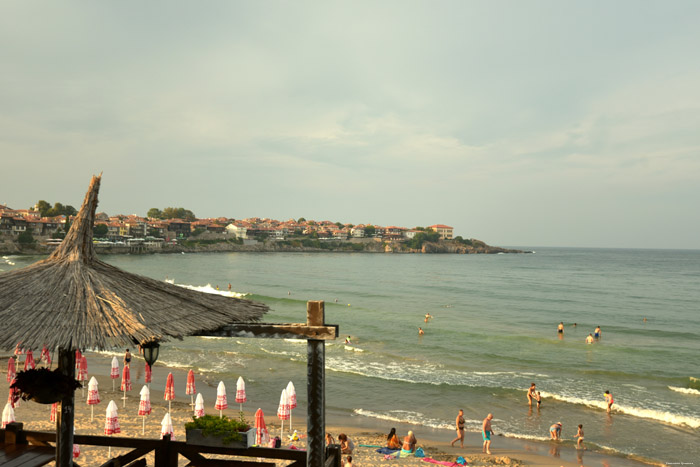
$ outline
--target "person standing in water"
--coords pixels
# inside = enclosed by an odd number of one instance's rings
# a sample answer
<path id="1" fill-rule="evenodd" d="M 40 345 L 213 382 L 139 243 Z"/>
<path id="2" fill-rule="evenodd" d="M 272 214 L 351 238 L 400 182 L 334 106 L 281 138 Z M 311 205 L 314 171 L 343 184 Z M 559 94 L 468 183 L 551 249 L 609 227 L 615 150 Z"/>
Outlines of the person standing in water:
<path id="1" fill-rule="evenodd" d="M 594 338 L 596 339 L 600 339 L 602 334 L 600 326 L 597 326 L 594 331 Z"/>
<path id="2" fill-rule="evenodd" d="M 424 332 L 421 327 L 419 327 L 419 331 L 418 332 L 419 336 L 423 336 L 424 334 Z"/>
<path id="3" fill-rule="evenodd" d="M 579 424 L 577 434 L 574 436 L 579 439 L 577 439 L 577 449 L 585 449 L 583 445 L 584 436 L 584 432 L 582 426 L 582 424 Z"/>
<path id="4" fill-rule="evenodd" d="M 585 342 L 588 344 L 592 344 L 594 341 L 593 335 L 590 332 L 589 334 L 586 338 Z"/>
<path id="5" fill-rule="evenodd" d="M 456 425 L 457 437 L 450 443 L 453 448 L 455 441 L 460 441 L 461 447 L 462 449 L 464 446 L 464 438 L 465 434 L 464 430 L 465 420 L 463 416 L 463 409 L 459 409 L 458 417 L 457 415 L 456 420 Z"/>
<path id="6" fill-rule="evenodd" d="M 611 408 L 614 403 L 614 400 L 612 395 L 609 390 L 606 390 L 604 394 L 605 399 L 607 406 L 607 412 L 609 413 L 611 412 Z"/>
<path id="7" fill-rule="evenodd" d="M 484 420 L 482 425 L 482 429 L 483 445 L 482 452 L 486 453 L 490 455 L 491 453 L 490 449 L 491 439 L 491 435 L 494 434 L 492 428 L 491 421 L 493 418 L 493 416 L 490 412 Z"/>
<path id="8" fill-rule="evenodd" d="M 564 327 L 563 322 L 560 322 L 557 328 L 557 333 L 562 334 L 563 334 L 564 330 Z"/>
<path id="9" fill-rule="evenodd" d="M 536 397 L 536 383 L 532 382 L 530 387 L 527 392 L 527 398 L 529 407 L 530 406 L 532 406 L 532 402 Z"/>

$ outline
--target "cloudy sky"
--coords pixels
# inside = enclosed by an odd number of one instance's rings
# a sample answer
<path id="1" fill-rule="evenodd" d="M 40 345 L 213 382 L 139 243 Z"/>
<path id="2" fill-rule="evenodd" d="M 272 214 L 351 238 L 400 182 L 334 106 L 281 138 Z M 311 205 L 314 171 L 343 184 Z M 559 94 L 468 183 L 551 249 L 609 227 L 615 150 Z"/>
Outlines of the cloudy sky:
<path id="1" fill-rule="evenodd" d="M 696 1 L 361 1 L 349 2 L 207 1 L 34 2 L 0 0 L 0 203 L 24 209 L 40 199 L 79 206 L 92 174 L 104 172 L 99 209 L 111 214 L 145 214 L 150 207 L 183 206 L 199 216 L 298 218 L 412 227 L 441 223 L 455 227 L 455 234 L 497 245 L 540 246 L 700 248 L 700 3 Z"/>

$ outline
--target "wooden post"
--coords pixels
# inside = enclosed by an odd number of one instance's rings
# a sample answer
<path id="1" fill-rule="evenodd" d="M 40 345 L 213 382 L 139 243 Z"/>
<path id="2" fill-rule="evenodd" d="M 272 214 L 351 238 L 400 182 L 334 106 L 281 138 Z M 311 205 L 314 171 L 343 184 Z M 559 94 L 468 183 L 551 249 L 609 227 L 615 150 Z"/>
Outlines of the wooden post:
<path id="1" fill-rule="evenodd" d="M 325 340 L 307 339 L 307 396 L 308 400 L 307 423 L 307 467 L 323 467 L 325 463 Z M 307 301 L 307 326 L 325 326 L 325 310 L 324 301 Z"/>
<path id="2" fill-rule="evenodd" d="M 73 447 L 74 425 L 74 391 L 71 391 L 69 395 L 64 396 L 60 405 L 60 409 L 57 413 L 56 421 L 57 425 L 56 462 L 57 467 L 73 467 Z M 75 380 L 75 352 L 73 349 L 67 350 L 60 347 L 59 352 L 58 366 L 62 374 Z"/>

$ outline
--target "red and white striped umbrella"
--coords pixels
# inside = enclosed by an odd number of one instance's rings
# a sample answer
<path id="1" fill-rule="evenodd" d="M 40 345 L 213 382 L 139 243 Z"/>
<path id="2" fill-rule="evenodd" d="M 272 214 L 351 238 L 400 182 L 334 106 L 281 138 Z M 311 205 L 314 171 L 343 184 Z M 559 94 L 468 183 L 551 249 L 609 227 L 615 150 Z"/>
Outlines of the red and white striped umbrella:
<path id="1" fill-rule="evenodd" d="M 82 357 L 82 355 L 79 349 L 76 349 L 75 354 L 75 358 L 76 372 L 77 372 L 81 363 Z"/>
<path id="2" fill-rule="evenodd" d="M 10 384 L 15 377 L 16 375 L 15 359 L 14 357 L 10 357 L 8 360 L 7 381 Z"/>
<path id="3" fill-rule="evenodd" d="M 278 407 L 277 415 L 281 422 L 281 432 L 280 439 L 283 439 L 283 434 L 284 420 L 288 420 L 290 416 L 289 400 L 287 394 L 286 389 L 283 389 L 281 394 L 280 403 Z"/>
<path id="4" fill-rule="evenodd" d="M 13 378 L 10 384 L 10 387 L 8 397 L 8 403 L 10 403 L 13 408 L 17 407 L 21 404 L 19 404 L 20 396 L 20 391 L 18 388 L 14 388 L 12 387 L 15 383 L 17 378 Z"/>
<path id="5" fill-rule="evenodd" d="M 145 384 L 140 392 L 141 399 L 140 397 L 138 415 L 143 416 L 142 423 L 142 434 L 145 434 L 145 420 L 146 416 L 150 415 L 152 411 L 150 401 L 150 390 Z"/>
<path id="6" fill-rule="evenodd" d="M 256 435 L 255 444 L 259 446 L 266 446 L 269 441 L 269 434 L 265 424 L 263 411 L 259 408 L 255 414 L 255 422 L 254 426 L 256 430 Z"/>
<path id="7" fill-rule="evenodd" d="M 240 404 L 240 411 L 242 411 L 242 403 L 246 402 L 245 382 L 244 382 L 243 378 L 239 376 L 236 387 L 236 394 L 235 401 Z"/>
<path id="8" fill-rule="evenodd" d="M 292 382 L 290 381 L 286 389 L 290 405 L 290 416 L 289 420 L 290 420 L 289 424 L 290 432 L 292 431 L 292 409 L 297 407 L 296 393 L 295 388 Z"/>
<path id="9" fill-rule="evenodd" d="M 124 393 L 123 398 L 123 407 L 125 407 L 126 401 L 127 395 L 126 397 L 126 392 L 132 390 L 132 385 L 130 377 L 130 367 L 126 364 L 123 369 L 122 379 L 120 389 Z"/>
<path id="10" fill-rule="evenodd" d="M 169 373 L 167 377 L 165 391 L 164 396 L 164 400 L 167 400 L 169 404 L 168 407 L 168 413 L 171 409 L 171 401 L 175 398 L 174 385 L 174 381 L 172 373 Z"/>
<path id="11" fill-rule="evenodd" d="M 26 356 L 24 366 L 24 371 L 26 371 L 31 368 L 31 369 L 35 369 L 35 362 L 33 357 L 33 353 L 30 349 L 26 351 Z"/>
<path id="12" fill-rule="evenodd" d="M 145 383 L 147 383 L 147 384 L 151 382 L 151 368 L 149 364 L 147 363 L 145 363 Z"/>
<path id="13" fill-rule="evenodd" d="M 12 407 L 12 404 L 8 402 L 5 407 L 2 414 L 2 428 L 4 429 L 8 423 L 11 423 L 16 421 L 14 411 Z"/>
<path id="14" fill-rule="evenodd" d="M 88 376 L 87 369 L 87 361 L 86 357 L 82 356 L 78 363 L 77 368 L 76 380 L 81 381 L 86 381 Z"/>
<path id="15" fill-rule="evenodd" d="M 81 451 L 80 449 L 80 445 L 76 444 L 74 444 L 73 447 L 73 458 L 76 459 L 80 456 Z"/>
<path id="16" fill-rule="evenodd" d="M 166 413 L 161 423 L 161 439 L 166 435 L 170 435 L 171 440 L 175 440 L 175 437 L 171 418 L 169 413 Z"/>
<path id="17" fill-rule="evenodd" d="M 220 411 L 220 418 L 223 416 L 222 411 L 228 407 L 227 400 L 226 389 L 222 380 L 217 387 L 217 397 L 216 401 L 215 408 Z"/>
<path id="18" fill-rule="evenodd" d="M 196 399 L 194 412 L 194 416 L 198 418 L 204 416 L 205 413 L 204 408 L 204 404 L 203 397 L 201 393 L 198 393 Z"/>
<path id="19" fill-rule="evenodd" d="M 56 414 L 57 410 L 58 402 L 51 404 L 50 420 L 51 422 L 55 422 L 56 420 Z"/>
<path id="20" fill-rule="evenodd" d="M 47 347 L 45 345 L 42 349 L 41 355 L 40 356 L 40 360 L 44 362 L 47 367 L 51 367 L 51 360 L 50 353 Z"/>
<path id="21" fill-rule="evenodd" d="M 116 391 L 116 381 L 120 376 L 120 372 L 119 363 L 116 357 L 117 356 L 113 357 L 113 358 L 111 362 L 111 369 L 110 376 L 113 382 L 113 391 Z"/>
<path id="22" fill-rule="evenodd" d="M 106 417 L 104 434 L 110 436 L 113 434 L 117 434 L 121 432 L 118 420 L 117 406 L 115 402 L 111 400 L 107 408 L 106 413 Z M 108 456 L 111 458 L 111 446 L 109 446 Z"/>
<path id="23" fill-rule="evenodd" d="M 191 396 L 191 406 L 194 406 L 194 396 L 196 393 L 195 377 L 192 369 L 188 370 L 186 389 L 186 394 Z"/>
<path id="24" fill-rule="evenodd" d="M 121 432 L 119 423 L 118 418 L 118 411 L 116 403 L 112 400 L 111 400 L 106 410 L 106 418 L 105 425 L 104 434 L 107 435 L 117 434 Z"/>
<path id="25" fill-rule="evenodd" d="M 82 371 L 83 371 L 85 375 L 85 379 L 83 380 L 87 380 L 88 372 L 88 364 L 87 359 L 85 355 L 82 355 L 81 359 L 81 363 Z"/>
<path id="26" fill-rule="evenodd" d="M 91 406 L 91 422 L 94 418 L 94 405 L 101 403 L 99 395 L 98 384 L 97 379 L 93 376 L 90 380 L 88 385 L 88 389 L 87 404 Z"/>

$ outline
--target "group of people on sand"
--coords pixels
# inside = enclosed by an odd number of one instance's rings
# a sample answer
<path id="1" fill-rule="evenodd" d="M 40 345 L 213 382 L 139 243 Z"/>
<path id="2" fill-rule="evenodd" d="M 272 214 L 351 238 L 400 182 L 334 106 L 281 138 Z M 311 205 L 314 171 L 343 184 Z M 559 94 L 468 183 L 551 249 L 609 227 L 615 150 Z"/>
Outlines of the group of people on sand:
<path id="1" fill-rule="evenodd" d="M 585 340 L 586 344 L 591 344 L 599 340 L 602 336 L 602 332 L 600 326 L 598 325 L 593 332 L 588 335 Z M 560 322 L 557 327 L 557 333 L 560 339 L 564 338 L 563 337 L 564 331 L 564 323 Z M 572 327 L 577 327 L 577 323 L 573 323 Z"/>
<path id="2" fill-rule="evenodd" d="M 482 437 L 483 441 L 482 450 L 485 453 L 490 455 L 491 435 L 494 434 L 491 423 L 493 419 L 493 414 L 489 413 L 482 423 Z M 464 429 L 465 422 L 463 409 L 459 409 L 455 422 L 457 437 L 451 441 L 450 445 L 454 448 L 454 444 L 458 441 L 460 442 L 460 447 L 464 449 L 465 427 Z"/>

